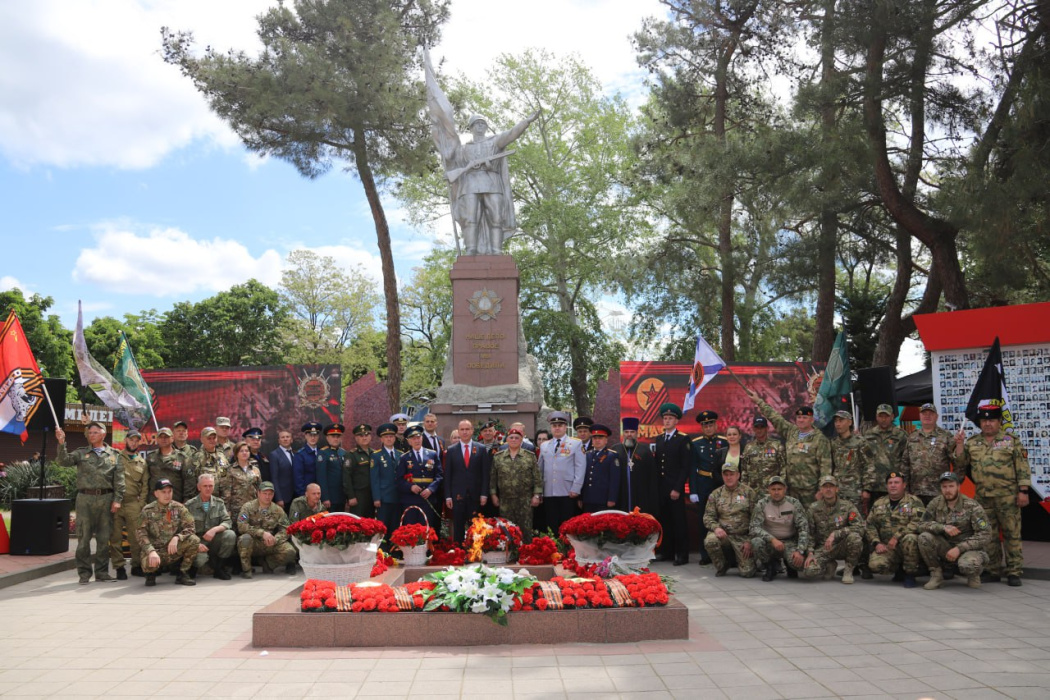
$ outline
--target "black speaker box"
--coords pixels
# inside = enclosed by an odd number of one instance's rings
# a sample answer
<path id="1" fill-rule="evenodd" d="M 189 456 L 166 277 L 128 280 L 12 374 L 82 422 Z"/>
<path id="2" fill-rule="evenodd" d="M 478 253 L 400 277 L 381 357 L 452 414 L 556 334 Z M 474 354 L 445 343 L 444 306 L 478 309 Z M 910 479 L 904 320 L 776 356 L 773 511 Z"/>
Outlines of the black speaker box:
<path id="1" fill-rule="evenodd" d="M 57 427 L 64 428 L 64 415 L 67 379 L 63 378 L 44 378 L 47 394 L 51 397 L 59 423 Z M 45 397 L 44 402 L 37 409 L 26 427 L 29 432 L 37 432 L 47 429 L 52 431 L 56 427 L 55 422 Z"/>
<path id="2" fill-rule="evenodd" d="M 67 552 L 69 548 L 69 521 L 71 501 L 67 499 L 22 499 L 12 501 L 11 514 L 10 555 L 49 555 Z"/>
<path id="3" fill-rule="evenodd" d="M 880 366 L 858 370 L 858 384 L 861 396 L 862 419 L 871 422 L 875 420 L 877 407 L 881 404 L 888 404 L 896 409 L 896 403 L 894 387 L 894 374 L 891 368 L 887 366 Z"/>

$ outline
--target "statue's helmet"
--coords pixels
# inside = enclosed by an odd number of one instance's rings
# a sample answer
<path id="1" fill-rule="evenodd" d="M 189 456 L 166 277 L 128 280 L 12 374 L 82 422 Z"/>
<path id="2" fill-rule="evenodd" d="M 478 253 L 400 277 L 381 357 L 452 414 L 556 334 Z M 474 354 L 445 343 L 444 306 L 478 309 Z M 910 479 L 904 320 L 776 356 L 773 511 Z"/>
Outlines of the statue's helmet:
<path id="1" fill-rule="evenodd" d="M 467 129 L 470 130 L 476 122 L 482 121 L 487 125 L 489 124 L 488 120 L 484 117 L 479 114 L 473 114 L 470 118 L 467 123 Z"/>

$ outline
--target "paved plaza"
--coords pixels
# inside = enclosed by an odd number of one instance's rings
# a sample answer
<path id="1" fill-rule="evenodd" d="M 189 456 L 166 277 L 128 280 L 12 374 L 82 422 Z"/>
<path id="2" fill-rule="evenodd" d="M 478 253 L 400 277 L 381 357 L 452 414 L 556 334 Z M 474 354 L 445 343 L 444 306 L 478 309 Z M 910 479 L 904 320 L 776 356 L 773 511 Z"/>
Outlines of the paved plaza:
<path id="1" fill-rule="evenodd" d="M 618 645 L 532 646 L 448 649 L 429 648 L 421 638 L 417 649 L 261 650 L 249 646 L 252 613 L 302 584 L 302 576 L 256 574 L 255 580 L 223 582 L 203 577 L 194 589 L 174 585 L 174 576 L 161 577 L 156 588 L 146 589 L 138 577 L 125 582 L 78 585 L 72 570 L 0 589 L 0 695 L 46 697 L 296 697 L 659 698 L 807 698 L 843 696 L 921 698 L 1047 698 L 1050 686 L 1050 581 L 1027 579 L 1021 589 L 993 583 L 972 591 L 958 577 L 939 591 L 906 590 L 883 577 L 849 586 L 836 582 L 805 582 L 778 577 L 774 582 L 713 577 L 712 567 L 684 566 L 657 565 L 655 570 L 678 577 L 676 596 L 690 608 L 691 640 Z"/>

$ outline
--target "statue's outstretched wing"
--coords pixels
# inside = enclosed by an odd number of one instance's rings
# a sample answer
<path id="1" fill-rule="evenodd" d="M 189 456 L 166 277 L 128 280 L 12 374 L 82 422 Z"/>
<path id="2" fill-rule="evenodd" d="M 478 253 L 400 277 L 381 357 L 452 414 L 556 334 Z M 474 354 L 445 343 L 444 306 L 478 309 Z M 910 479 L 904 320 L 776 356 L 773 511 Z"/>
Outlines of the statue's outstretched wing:
<path id="1" fill-rule="evenodd" d="M 437 82 L 428 51 L 424 49 L 424 62 L 428 112 L 431 118 L 432 130 L 432 135 L 446 168 L 460 143 L 459 136 L 455 126 L 453 111 L 452 107 L 447 97 Z"/>

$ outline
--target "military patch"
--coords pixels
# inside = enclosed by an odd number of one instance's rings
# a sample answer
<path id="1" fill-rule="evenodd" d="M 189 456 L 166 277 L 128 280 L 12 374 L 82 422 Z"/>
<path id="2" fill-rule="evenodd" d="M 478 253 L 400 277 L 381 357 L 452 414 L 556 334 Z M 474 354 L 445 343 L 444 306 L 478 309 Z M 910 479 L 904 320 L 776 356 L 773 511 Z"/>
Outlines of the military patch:
<path id="1" fill-rule="evenodd" d="M 978 527 L 982 529 L 988 527 L 987 522 L 984 518 L 978 518 L 977 523 Z"/>
<path id="2" fill-rule="evenodd" d="M 804 442 L 800 442 L 796 444 L 796 450 L 798 453 L 807 454 L 809 451 L 809 444 Z"/>
<path id="3" fill-rule="evenodd" d="M 244 512 L 242 512 L 239 517 L 240 522 L 247 522 L 248 520 L 248 514 Z"/>
<path id="4" fill-rule="evenodd" d="M 857 513 L 853 512 L 851 512 L 848 517 L 848 522 L 852 522 L 856 519 L 857 515 Z"/>

